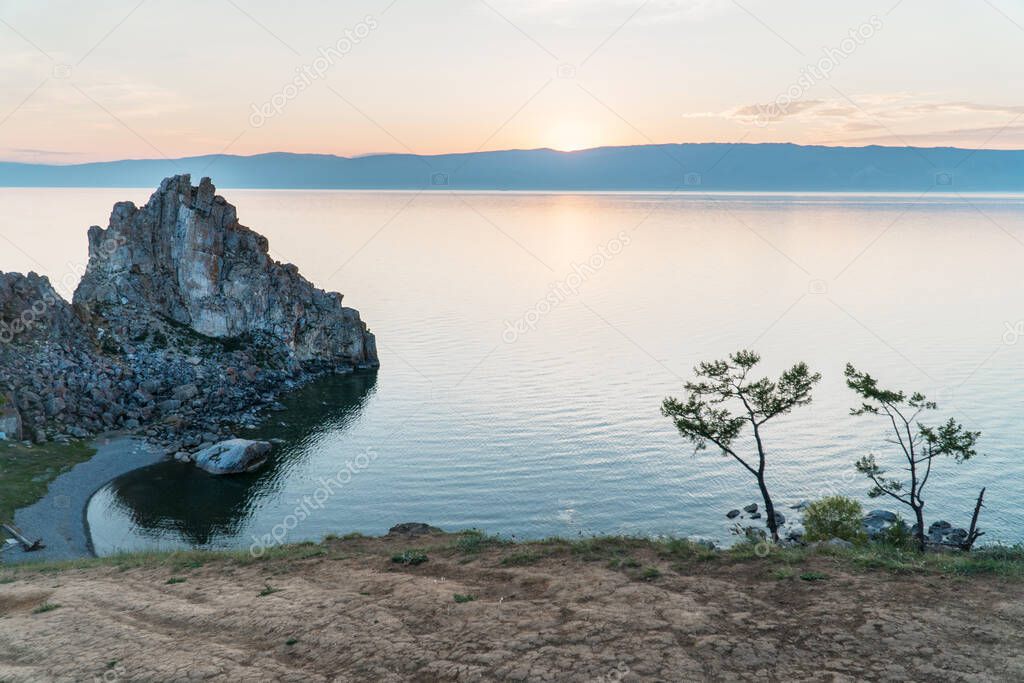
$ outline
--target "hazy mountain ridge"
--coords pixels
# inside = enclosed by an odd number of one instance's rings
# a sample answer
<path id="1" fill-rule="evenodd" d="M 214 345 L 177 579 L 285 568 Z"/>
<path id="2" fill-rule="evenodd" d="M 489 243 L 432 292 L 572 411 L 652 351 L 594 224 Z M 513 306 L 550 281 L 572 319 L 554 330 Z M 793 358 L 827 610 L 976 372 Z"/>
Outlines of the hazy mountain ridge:
<path id="1" fill-rule="evenodd" d="M 622 147 L 604 147 L 572 152 L 539 149 L 422 156 L 410 154 L 384 154 L 351 158 L 316 154 L 271 153 L 252 156 L 212 155 L 166 160 L 129 160 L 72 165 L 49 165 L 0 162 L 0 187 L 148 187 L 165 177 L 185 173 L 214 176 L 221 187 L 300 189 L 435 189 L 500 190 L 819 191 L 1024 191 L 1024 151 L 899 147 L 828 147 L 773 143 L 755 144 L 689 143 Z"/>

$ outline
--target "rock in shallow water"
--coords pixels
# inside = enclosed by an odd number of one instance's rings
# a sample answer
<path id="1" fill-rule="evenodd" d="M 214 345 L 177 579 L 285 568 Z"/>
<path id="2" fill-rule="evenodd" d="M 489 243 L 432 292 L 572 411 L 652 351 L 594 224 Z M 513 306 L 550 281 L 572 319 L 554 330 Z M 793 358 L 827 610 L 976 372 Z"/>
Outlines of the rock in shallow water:
<path id="1" fill-rule="evenodd" d="M 253 441 L 242 439 L 232 439 L 217 444 L 194 454 L 193 459 L 196 466 L 213 475 L 237 474 L 255 471 L 265 463 L 272 447 L 270 443 L 262 441 Z"/>

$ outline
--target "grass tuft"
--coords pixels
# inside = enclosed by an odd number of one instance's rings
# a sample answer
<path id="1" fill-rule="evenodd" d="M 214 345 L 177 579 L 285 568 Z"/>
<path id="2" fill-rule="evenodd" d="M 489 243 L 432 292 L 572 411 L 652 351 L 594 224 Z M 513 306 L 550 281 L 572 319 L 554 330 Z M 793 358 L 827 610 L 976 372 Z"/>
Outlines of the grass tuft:
<path id="1" fill-rule="evenodd" d="M 424 563 L 428 561 L 426 553 L 421 550 L 410 549 L 392 556 L 392 562 L 408 566 L 416 566 Z"/>
<path id="2" fill-rule="evenodd" d="M 652 581 L 656 580 L 662 576 L 661 571 L 655 567 L 646 567 L 643 571 L 641 575 L 641 579 L 645 581 Z"/>
<path id="3" fill-rule="evenodd" d="M 496 535 L 489 535 L 479 530 L 473 529 L 461 532 L 455 542 L 455 548 L 460 552 L 467 554 L 478 554 L 488 548 L 508 545 L 512 543 Z"/>
<path id="4" fill-rule="evenodd" d="M 40 614 L 52 611 L 57 609 L 61 607 L 61 605 L 52 603 L 44 603 L 33 610 L 33 614 Z"/>

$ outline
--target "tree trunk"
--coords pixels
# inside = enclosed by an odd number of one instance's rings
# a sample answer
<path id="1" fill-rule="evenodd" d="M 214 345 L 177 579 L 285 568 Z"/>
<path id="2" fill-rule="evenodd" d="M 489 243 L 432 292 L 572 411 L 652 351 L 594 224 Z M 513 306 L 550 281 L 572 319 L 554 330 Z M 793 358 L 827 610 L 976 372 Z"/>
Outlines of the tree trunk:
<path id="1" fill-rule="evenodd" d="M 767 520 L 766 522 L 771 534 L 772 539 L 775 543 L 779 541 L 778 527 L 773 503 L 764 480 L 763 476 L 758 476 L 758 483 L 763 499 Z"/>
<path id="2" fill-rule="evenodd" d="M 912 505 L 915 515 L 918 529 L 917 538 L 919 550 L 923 552 L 926 548 L 924 520 L 922 505 Z"/>

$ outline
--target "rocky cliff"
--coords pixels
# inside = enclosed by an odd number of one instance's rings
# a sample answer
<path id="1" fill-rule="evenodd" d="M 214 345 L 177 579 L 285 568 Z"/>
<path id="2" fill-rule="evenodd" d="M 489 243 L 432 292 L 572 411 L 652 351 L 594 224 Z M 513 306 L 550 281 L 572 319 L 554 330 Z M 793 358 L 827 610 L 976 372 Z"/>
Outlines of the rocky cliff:
<path id="1" fill-rule="evenodd" d="M 342 306 L 342 295 L 319 290 L 299 274 L 295 265 L 277 263 L 268 254 L 268 240 L 238 222 L 236 208 L 217 195 L 210 178 L 203 178 L 197 188 L 191 185 L 188 174 L 165 179 L 146 205 L 138 209 L 131 201 L 115 204 L 107 230 L 95 226 L 89 229 L 89 266 L 74 296 L 74 303 L 90 311 L 122 308 L 125 313 L 162 316 L 209 337 L 223 339 L 260 333 L 283 342 L 297 361 L 374 365 L 378 362 L 374 340 L 356 310 Z"/>
<path id="2" fill-rule="evenodd" d="M 71 304 L 61 299 L 44 276 L 0 273 L 0 393 L 11 392 L 5 404 L 17 406 L 26 436 L 35 439 L 81 437 L 113 429 L 133 430 L 166 444 L 170 451 L 197 450 L 204 444 L 231 435 L 238 424 L 252 423 L 261 409 L 274 406 L 280 394 L 324 373 L 374 368 L 378 365 L 374 339 L 356 310 L 342 306 L 342 295 L 318 290 L 291 266 L 270 259 L 267 240 L 238 222 L 235 208 L 216 194 L 208 178 L 193 188 L 187 175 L 166 179 L 143 208 L 128 202 L 115 204 L 108 228 L 89 228 L 89 264 Z"/>

